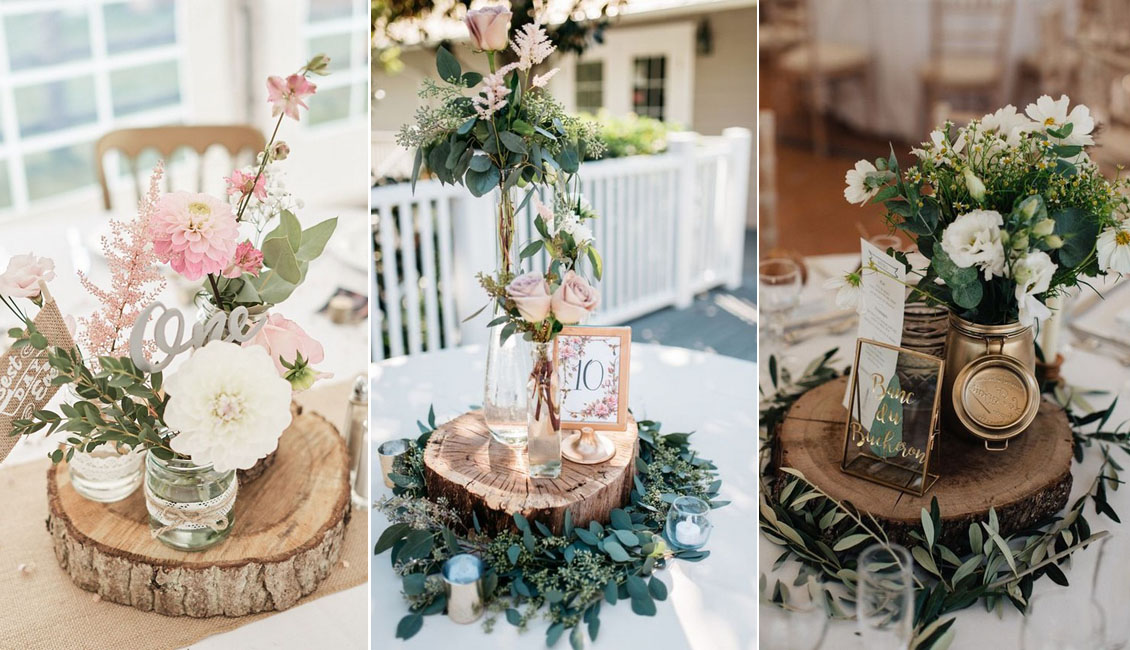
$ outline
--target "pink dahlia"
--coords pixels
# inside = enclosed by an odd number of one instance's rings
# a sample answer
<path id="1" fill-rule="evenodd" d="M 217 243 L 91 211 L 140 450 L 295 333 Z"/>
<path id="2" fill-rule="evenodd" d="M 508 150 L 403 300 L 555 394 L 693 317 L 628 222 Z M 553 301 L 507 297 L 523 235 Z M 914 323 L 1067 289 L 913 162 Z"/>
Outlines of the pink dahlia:
<path id="1" fill-rule="evenodd" d="M 236 252 L 239 233 L 236 219 L 229 204 L 209 195 L 179 191 L 163 195 L 158 201 L 149 229 L 157 258 L 171 265 L 173 269 L 189 280 L 197 280 L 207 274 L 219 274 L 228 266 Z"/>
<path id="2" fill-rule="evenodd" d="M 233 258 L 223 272 L 223 276 L 229 278 L 238 278 L 245 272 L 257 278 L 263 265 L 263 254 L 248 239 L 238 245 Z"/>
<path id="3" fill-rule="evenodd" d="M 284 79 L 278 76 L 270 76 L 267 81 L 268 93 L 268 102 L 272 104 L 272 116 L 276 116 L 282 113 L 296 121 L 300 120 L 298 107 L 309 108 L 302 100 L 306 97 L 314 94 L 316 90 L 316 85 L 308 81 L 303 75 L 293 74 Z"/>

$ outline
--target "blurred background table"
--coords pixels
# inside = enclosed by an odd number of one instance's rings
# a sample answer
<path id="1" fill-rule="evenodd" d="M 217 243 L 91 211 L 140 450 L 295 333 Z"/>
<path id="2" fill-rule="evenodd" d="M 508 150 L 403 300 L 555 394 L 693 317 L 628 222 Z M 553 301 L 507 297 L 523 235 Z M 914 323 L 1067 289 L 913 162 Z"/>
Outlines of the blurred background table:
<path id="1" fill-rule="evenodd" d="M 648 647 L 660 650 L 752 650 L 756 647 L 754 613 L 757 576 L 751 570 L 757 514 L 755 364 L 713 354 L 651 344 L 633 343 L 631 366 L 631 406 L 635 417 L 661 420 L 664 432 L 695 431 L 694 448 L 717 464 L 723 481 L 720 498 L 732 503 L 712 513 L 714 532 L 707 546 L 712 555 L 700 563 L 674 562 L 670 569 L 656 573 L 672 590 L 655 617 L 637 617 L 627 606 L 604 607 L 599 637 L 592 648 Z M 481 403 L 486 351 L 477 345 L 392 359 L 373 364 L 371 398 L 374 501 L 392 494 L 381 482 L 375 448 L 386 439 L 418 436 L 416 421 L 425 418 L 433 405 L 439 424 Z M 489 635 L 476 625 L 460 626 L 441 615 L 429 617 L 422 630 L 406 644 L 410 647 L 430 648 L 457 643 L 462 650 L 539 647 L 544 644 L 544 624 L 539 619 L 525 635 L 501 619 Z M 374 557 L 371 571 L 373 643 L 377 646 L 392 644 L 397 623 L 406 613 L 399 578 L 391 571 L 387 554 Z M 376 512 L 369 523 L 374 540 L 389 523 Z"/>

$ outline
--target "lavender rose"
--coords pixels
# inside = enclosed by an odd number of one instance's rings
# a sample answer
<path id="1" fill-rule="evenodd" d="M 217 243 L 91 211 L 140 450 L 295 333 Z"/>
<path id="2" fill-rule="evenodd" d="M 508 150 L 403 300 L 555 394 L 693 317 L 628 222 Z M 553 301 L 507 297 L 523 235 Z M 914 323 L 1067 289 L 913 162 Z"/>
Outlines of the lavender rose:
<path id="1" fill-rule="evenodd" d="M 553 295 L 551 300 L 552 310 L 557 320 L 564 324 L 574 324 L 582 322 L 599 305 L 599 292 L 594 288 L 582 277 L 569 270 L 565 275 L 561 285 Z"/>
<path id="2" fill-rule="evenodd" d="M 543 276 L 535 272 L 529 272 L 515 277 L 507 287 L 507 294 L 515 303 L 523 319 L 532 323 L 542 322 L 550 313 L 551 298 L 548 292 L 548 286 Z"/>
<path id="3" fill-rule="evenodd" d="M 513 14 L 500 4 L 466 12 L 465 21 L 476 49 L 484 51 L 498 51 L 505 50 L 508 46 L 508 36 L 512 15 Z"/>
<path id="4" fill-rule="evenodd" d="M 18 297 L 38 299 L 41 293 L 39 284 L 39 280 L 50 281 L 55 278 L 54 263 L 50 258 L 42 257 L 36 257 L 32 254 L 14 255 L 10 260 L 6 270 L 0 276 L 0 294 L 11 297 Z"/>

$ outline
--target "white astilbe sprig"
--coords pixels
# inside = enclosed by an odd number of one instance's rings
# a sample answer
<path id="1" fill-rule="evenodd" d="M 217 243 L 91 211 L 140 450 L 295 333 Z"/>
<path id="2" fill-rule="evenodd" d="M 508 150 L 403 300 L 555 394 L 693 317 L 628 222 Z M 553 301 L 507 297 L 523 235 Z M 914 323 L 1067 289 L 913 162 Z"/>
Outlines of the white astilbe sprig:
<path id="1" fill-rule="evenodd" d="M 531 87 L 544 88 L 553 76 L 559 72 L 560 68 L 554 68 L 542 75 L 535 75 L 531 83 Z"/>
<path id="2" fill-rule="evenodd" d="M 504 76 L 517 65 L 513 63 L 504 66 L 494 73 L 484 78 L 482 91 L 471 99 L 477 115 L 483 119 L 489 119 L 498 111 L 506 106 L 510 90 L 507 86 Z"/>
<path id="3" fill-rule="evenodd" d="M 550 41 L 546 32 L 541 26 L 534 23 L 530 23 L 523 26 L 521 30 L 516 32 L 511 44 L 513 50 L 519 57 L 518 66 L 520 70 L 527 71 L 539 64 L 555 51 L 555 47 Z"/>

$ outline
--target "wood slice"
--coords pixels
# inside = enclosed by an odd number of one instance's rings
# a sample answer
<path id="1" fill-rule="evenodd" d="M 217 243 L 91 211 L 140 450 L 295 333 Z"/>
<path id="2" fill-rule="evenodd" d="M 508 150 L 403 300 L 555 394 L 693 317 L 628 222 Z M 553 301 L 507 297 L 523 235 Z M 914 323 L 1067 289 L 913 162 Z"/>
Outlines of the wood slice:
<path id="1" fill-rule="evenodd" d="M 285 610 L 318 587 L 338 560 L 350 511 L 350 490 L 346 448 L 335 427 L 319 415 L 309 412 L 297 416 L 281 437 L 271 470 L 239 490 L 234 510 L 234 524 L 229 537 L 212 548 L 193 553 L 171 549 L 152 538 L 142 489 L 118 503 L 100 504 L 81 497 L 71 487 L 67 465 L 52 466 L 48 471 L 49 530 L 58 562 L 80 588 L 98 593 L 103 599 L 170 616 L 239 616 L 270 610 Z"/>
<path id="2" fill-rule="evenodd" d="M 909 532 L 920 527 L 922 507 L 930 508 L 931 499 L 936 496 L 942 516 L 941 541 L 953 548 L 968 547 L 967 529 L 971 522 L 987 520 L 989 508 L 995 508 L 1003 535 L 1040 523 L 1066 506 L 1072 483 L 1073 437 L 1063 409 L 1045 399 L 1034 422 L 1025 433 L 1011 440 L 1005 452 L 989 452 L 981 443 L 961 434 L 950 435 L 943 431 L 931 459 L 929 472 L 941 476 L 933 488 L 920 498 L 841 472 L 847 410 L 841 405 L 848 378 L 840 378 L 809 391 L 794 404 L 780 428 L 775 452 L 775 465 L 800 470 L 808 480 L 835 499 L 852 503 L 856 508 L 874 515 L 895 542 L 909 543 Z M 774 483 L 774 489 L 779 492 L 791 477 L 781 472 Z"/>
<path id="3" fill-rule="evenodd" d="M 440 426 L 430 437 L 424 456 L 426 486 L 430 499 L 442 497 L 464 518 L 463 523 L 470 528 L 473 522 L 473 512 L 483 530 L 493 535 L 513 527 L 512 513 L 520 512 L 531 521 L 540 521 L 556 533 L 563 531 L 565 512 L 570 510 L 574 525 L 583 526 L 593 520 L 607 524 L 610 511 L 628 503 L 635 473 L 635 460 L 638 455 L 638 431 L 635 421 L 630 416 L 625 432 L 603 431 L 615 443 L 616 453 L 610 461 L 594 465 L 583 465 L 563 459 L 562 474 L 556 479 L 531 479 L 528 475 L 527 455 L 524 449 L 513 449 L 493 441 L 480 410 L 472 411 Z"/>

